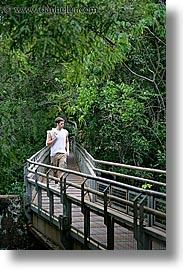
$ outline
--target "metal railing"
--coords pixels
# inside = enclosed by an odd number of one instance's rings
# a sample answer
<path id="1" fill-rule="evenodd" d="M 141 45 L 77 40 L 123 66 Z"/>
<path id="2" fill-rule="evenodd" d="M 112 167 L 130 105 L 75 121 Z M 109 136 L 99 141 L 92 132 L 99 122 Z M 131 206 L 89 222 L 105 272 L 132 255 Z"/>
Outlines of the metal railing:
<path id="1" fill-rule="evenodd" d="M 77 237 L 79 231 L 72 222 L 72 211 L 71 204 L 79 206 L 83 215 L 84 229 L 80 234 L 83 234 L 83 240 L 85 247 L 92 247 L 92 244 L 101 249 L 114 249 L 114 245 L 115 239 L 114 235 L 115 223 L 132 231 L 137 242 L 137 249 L 151 249 L 152 240 L 158 241 L 163 243 L 162 247 L 165 248 L 166 239 L 165 234 L 166 212 L 165 214 L 166 204 L 166 194 L 162 192 L 140 188 L 133 185 L 128 184 L 96 175 L 98 172 L 102 173 L 105 171 L 95 166 L 101 161 L 95 159 L 81 146 L 74 144 L 74 150 L 77 161 L 81 168 L 82 172 L 67 169 L 63 169 L 46 164 L 49 162 L 49 148 L 45 147 L 27 160 L 27 164 L 25 168 L 25 177 L 27 205 L 31 206 L 32 211 L 34 211 L 57 226 L 60 226 L 61 231 L 69 230 L 71 235 Z M 90 212 L 103 217 L 107 236 L 106 245 L 103 245 L 90 236 Z M 54 206 L 54 197 L 58 197 L 62 206 L 59 218 L 55 215 Z M 68 175 L 74 174 L 83 178 L 83 183 L 79 185 L 73 182 L 67 181 Z M 42 192 L 46 192 L 49 198 L 49 205 L 48 209 L 43 208 L 42 196 Z M 147 179 L 121 174 L 119 175 L 122 179 L 126 178 L 137 181 L 148 182 Z M 79 199 L 68 193 L 69 187 L 77 189 L 81 195 Z M 61 180 L 53 176 L 53 169 L 64 171 L 64 175 Z M 60 189 L 53 189 L 50 182 L 55 180 L 60 182 Z M 151 183 L 166 187 L 164 183 L 151 180 Z M 118 173 L 107 171 L 111 175 L 119 177 Z M 156 232 L 150 230 L 154 227 L 156 228 Z M 35 196 L 38 197 L 35 203 Z M 161 172 L 156 170 L 157 173 Z"/>
<path id="2" fill-rule="evenodd" d="M 92 157 L 81 145 L 77 144 L 75 148 L 75 153 L 79 164 L 82 169 L 93 175 L 102 175 L 103 180 L 105 178 L 107 182 L 102 182 L 97 180 L 93 181 L 91 185 L 94 189 L 103 192 L 108 186 L 108 194 L 131 201 L 140 193 L 148 196 L 144 202 L 147 207 L 158 210 L 163 209 L 164 212 L 166 209 L 166 183 L 142 177 L 133 176 L 128 174 L 124 174 L 98 168 L 98 164 L 104 164 L 110 167 L 121 167 L 146 172 L 155 173 L 159 175 L 166 175 L 166 171 L 157 169 L 147 168 L 127 165 L 119 163 L 97 160 Z M 130 207 L 124 204 L 121 204 L 117 202 L 114 202 L 109 205 L 114 208 L 118 209 L 122 212 L 127 214 L 133 216 L 133 213 Z M 156 225 L 165 229 L 166 227 L 166 223 L 165 219 L 160 219 L 155 216 L 153 218 L 152 216 L 148 218 L 148 225 L 151 226 Z M 163 192 L 152 191 L 153 189 L 146 189 L 137 187 L 138 183 L 145 184 L 151 184 L 154 189 L 158 189 L 162 186 Z M 118 183 L 118 185 L 108 184 L 108 176 L 113 177 Z M 102 196 L 94 196 L 92 200 L 102 202 Z M 156 194 L 163 194 L 164 198 L 154 195 Z M 127 179 L 127 183 L 123 182 Z"/>

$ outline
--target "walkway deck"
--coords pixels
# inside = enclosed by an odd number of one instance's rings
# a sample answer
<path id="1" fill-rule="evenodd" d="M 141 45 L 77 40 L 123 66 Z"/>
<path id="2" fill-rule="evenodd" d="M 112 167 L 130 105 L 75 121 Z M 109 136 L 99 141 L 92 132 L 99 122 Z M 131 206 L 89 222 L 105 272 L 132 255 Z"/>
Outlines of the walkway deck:
<path id="1" fill-rule="evenodd" d="M 137 247 L 136 241 L 133 236 L 133 232 L 116 224 L 115 225 L 114 233 L 115 235 L 114 249 L 117 250 L 137 250 L 136 245 Z M 107 245 L 106 235 L 107 237 L 106 226 L 104 223 L 104 218 L 100 216 L 90 212 L 90 237 L 96 241 L 101 245 Z M 72 204 L 72 222 L 71 226 L 79 232 L 84 232 L 84 216 L 81 211 L 81 207 L 76 205 Z M 60 198 L 54 195 L 54 216 L 58 218 L 59 216 L 63 214 L 63 206 L 60 202 Z M 73 153 L 71 151 L 68 161 L 68 169 L 79 171 L 79 167 L 76 161 Z M 49 198 L 46 191 L 42 191 L 42 208 L 45 212 L 49 212 Z M 83 181 L 82 177 L 77 175 L 69 174 L 66 179 L 71 182 L 76 184 L 81 185 Z M 77 197 L 81 199 L 81 189 L 77 189 L 73 187 L 69 186 L 67 190 L 67 194 Z M 49 182 L 50 188 L 55 190 L 59 190 L 60 186 L 53 181 Z M 37 195 L 35 192 L 34 204 L 37 205 L 38 201 Z M 89 200 L 89 196 L 88 198 L 87 195 L 85 199 Z"/>
<path id="2" fill-rule="evenodd" d="M 153 206 L 150 208 L 142 206 L 139 215 L 134 213 L 138 210 L 133 201 L 133 196 L 137 197 L 141 196 L 142 192 L 133 186 L 126 185 L 122 182 L 112 181 L 105 178 L 90 175 L 91 170 L 86 171 L 92 165 L 82 156 L 83 150 L 80 155 L 76 154 L 79 165 L 77 163 L 75 156 L 72 152 L 68 158 L 68 168 L 65 173 L 64 178 L 66 178 L 64 185 L 65 190 L 61 190 L 60 182 L 56 184 L 52 173 L 54 168 L 48 164 L 49 160 L 47 148 L 43 148 L 28 160 L 28 165 L 25 171 L 25 180 L 27 193 L 26 198 L 30 198 L 30 204 L 27 204 L 29 211 L 26 216 L 31 220 L 30 213 L 35 213 L 34 217 L 42 217 L 43 221 L 48 221 L 49 227 L 56 226 L 58 238 L 61 232 L 67 231 L 73 237 L 75 241 L 79 241 L 81 250 L 83 242 L 87 249 L 103 249 L 125 250 L 152 249 L 162 250 L 166 249 L 166 232 L 159 227 L 155 229 L 158 230 L 157 234 L 149 234 L 151 228 L 154 229 L 154 223 L 143 224 L 145 217 L 152 220 L 154 214 L 164 218 L 164 213 L 157 211 L 156 205 L 160 202 L 159 197 L 164 199 L 164 194 L 156 192 L 149 191 L 149 198 L 152 198 L 152 194 L 157 195 L 157 199 L 153 197 Z M 83 184 L 85 185 L 84 190 L 90 192 L 92 199 L 91 201 L 87 192 L 83 197 Z M 142 216 L 144 209 L 148 212 L 148 216 Z M 81 173 L 79 166 L 83 167 L 85 172 Z M 43 234 L 42 221 L 39 228 Z M 141 225 L 137 224 L 137 218 L 139 222 L 141 217 Z M 35 229 L 39 227 L 35 220 Z M 109 200 L 112 201 L 112 205 L 108 205 Z M 54 233 L 49 237 L 54 239 Z M 143 236 L 149 239 L 142 240 Z M 123 200 L 124 190 L 126 195 Z M 86 189 L 86 183 L 90 185 Z M 122 210 L 124 204 L 127 206 Z M 146 192 L 143 197 L 146 198 Z M 108 190 L 111 193 L 107 194 Z M 132 191 L 129 191 L 130 187 Z"/>

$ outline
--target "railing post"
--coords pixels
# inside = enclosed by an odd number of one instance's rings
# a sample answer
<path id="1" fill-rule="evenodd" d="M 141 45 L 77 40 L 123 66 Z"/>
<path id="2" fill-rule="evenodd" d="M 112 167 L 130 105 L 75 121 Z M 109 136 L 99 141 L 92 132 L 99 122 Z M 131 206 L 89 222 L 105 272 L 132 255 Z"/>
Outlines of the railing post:
<path id="1" fill-rule="evenodd" d="M 114 220 L 108 213 L 107 209 L 108 205 L 108 201 L 107 194 L 108 188 L 110 191 L 110 185 L 109 185 L 105 188 L 104 193 L 104 223 L 107 227 L 107 249 L 110 250 L 114 250 Z"/>
<path id="2" fill-rule="evenodd" d="M 137 241 L 137 249 L 139 250 L 143 250 L 141 249 L 147 250 L 151 249 L 150 246 L 150 242 L 146 235 L 145 237 L 144 230 L 144 208 L 143 204 L 145 200 L 147 197 L 147 195 L 145 195 L 140 201 L 138 206 L 138 202 L 137 204 L 139 198 L 141 197 L 142 193 L 141 193 L 137 195 L 133 201 L 134 203 L 134 237 Z M 139 209 L 139 224 L 138 221 L 138 207 Z"/>
<path id="3" fill-rule="evenodd" d="M 63 203 L 63 199 L 64 187 L 64 183 L 62 182 L 62 178 L 60 178 L 60 203 Z"/>
<path id="4" fill-rule="evenodd" d="M 153 210 L 154 208 L 154 197 L 153 196 L 149 196 L 148 199 L 148 207 L 152 208 Z M 154 223 L 154 218 L 152 214 L 148 214 L 148 226 L 152 226 Z"/>
<path id="5" fill-rule="evenodd" d="M 81 211 L 84 215 L 84 248 L 88 248 L 87 247 L 88 240 L 87 242 L 88 237 L 90 237 L 90 211 L 89 206 L 88 208 L 85 204 L 84 197 L 85 197 L 84 188 L 85 183 L 87 180 L 87 178 L 82 182 L 81 187 Z"/>
<path id="6" fill-rule="evenodd" d="M 46 179 L 47 189 L 49 192 L 49 174 L 51 170 L 50 168 L 46 173 Z M 48 193 L 48 195 L 49 195 L 49 194 Z"/>
<path id="7" fill-rule="evenodd" d="M 107 249 L 110 250 L 114 250 L 114 221 L 113 217 L 112 217 L 108 215 L 107 218 Z"/>
<path id="8" fill-rule="evenodd" d="M 40 210 L 42 206 L 42 189 L 39 187 L 38 182 L 38 178 L 37 171 L 39 167 L 37 167 L 35 171 L 35 179 L 36 189 L 38 196 L 38 212 L 40 215 Z"/>
<path id="9" fill-rule="evenodd" d="M 64 178 L 64 182 L 63 181 L 62 182 L 63 178 L 61 178 L 60 181 L 61 194 L 63 207 L 63 215 L 61 215 L 59 216 L 60 224 L 61 236 L 60 234 L 61 241 L 65 248 L 68 249 L 72 249 L 73 243 L 71 239 L 70 233 L 70 229 L 72 221 L 72 206 L 71 201 L 67 198 L 66 189 L 66 178 Z"/>
<path id="10" fill-rule="evenodd" d="M 87 248 L 87 240 L 89 236 L 90 238 L 90 210 L 89 208 L 85 206 L 84 215 L 84 247 Z"/>
<path id="11" fill-rule="evenodd" d="M 146 249 L 145 241 L 144 236 L 144 229 L 143 231 L 144 223 L 144 207 L 143 205 L 144 201 L 147 197 L 147 195 L 145 195 L 141 200 L 139 203 L 139 215 L 140 213 L 139 222 L 139 236 L 138 245 L 138 249 L 143 250 L 141 249 Z"/>
<path id="12" fill-rule="evenodd" d="M 53 194 L 50 189 L 49 186 L 49 174 L 51 170 L 50 168 L 46 173 L 46 177 L 47 191 L 47 195 L 49 198 L 49 210 L 50 220 L 51 222 L 54 212 L 54 201 Z"/>
<path id="13" fill-rule="evenodd" d="M 133 202 L 134 204 L 133 209 L 134 215 L 133 215 L 134 231 L 134 237 L 137 241 L 137 245 L 138 247 L 139 237 L 139 233 L 138 218 L 138 207 L 137 202 L 140 197 L 141 197 L 142 193 L 138 194 L 134 199 Z"/>
<path id="14" fill-rule="evenodd" d="M 107 217 L 108 219 L 107 214 L 107 206 L 108 200 L 107 195 L 107 191 L 109 187 L 110 186 L 107 186 L 104 191 L 104 224 L 107 225 Z"/>
<path id="15" fill-rule="evenodd" d="M 54 199 L 53 192 L 50 191 L 49 194 L 49 207 L 50 221 L 52 220 L 54 213 Z"/>
<path id="16" fill-rule="evenodd" d="M 67 198 L 66 189 L 66 176 L 64 179 L 64 183 L 63 180 L 62 182 L 63 178 L 60 179 L 60 185 L 62 186 L 62 183 L 64 187 L 62 187 L 62 197 L 63 199 L 62 198 L 63 208 L 63 223 L 62 230 L 70 230 L 71 220 L 71 203 L 69 199 Z"/>
<path id="17" fill-rule="evenodd" d="M 85 178 L 81 185 L 81 211 L 84 215 L 85 211 L 85 207 L 84 198 L 85 197 L 84 188 L 85 182 L 87 181 L 87 177 L 86 180 Z"/>
<path id="18" fill-rule="evenodd" d="M 68 220 L 69 220 L 68 217 L 60 215 L 59 217 L 60 225 L 60 238 L 61 242 L 63 245 L 65 249 L 72 250 L 73 246 L 73 242 L 71 237 L 70 234 L 70 226 Z M 70 204 L 71 206 L 71 203 Z"/>

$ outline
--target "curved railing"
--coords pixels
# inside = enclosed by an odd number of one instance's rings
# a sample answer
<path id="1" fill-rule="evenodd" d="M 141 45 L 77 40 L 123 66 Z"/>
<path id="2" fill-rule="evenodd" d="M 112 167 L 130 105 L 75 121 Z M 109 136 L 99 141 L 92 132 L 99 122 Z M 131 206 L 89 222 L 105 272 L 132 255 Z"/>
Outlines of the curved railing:
<path id="1" fill-rule="evenodd" d="M 165 183 L 118 173 L 100 169 L 96 165 L 104 161 L 95 160 L 81 145 L 74 143 L 73 148 L 78 163 L 82 172 L 56 167 L 49 165 L 49 147 L 45 147 L 27 160 L 27 164 L 25 168 L 25 174 L 26 192 L 30 204 L 34 203 L 32 201 L 36 191 L 38 194 L 38 204 L 36 209 L 32 205 L 32 210 L 43 216 L 42 208 L 41 195 L 40 190 L 44 190 L 50 195 L 49 218 L 56 223 L 56 218 L 53 211 L 54 207 L 53 196 L 59 197 L 62 204 L 68 200 L 75 204 L 80 205 L 83 212 L 88 209 L 103 216 L 107 228 L 110 227 L 106 232 L 111 232 L 111 223 L 107 222 L 112 219 L 114 223 L 126 225 L 133 230 L 136 238 L 140 240 L 139 231 L 150 238 L 156 238 L 166 243 L 165 233 L 166 223 L 166 193 L 154 190 L 144 189 L 116 180 L 98 176 L 97 173 L 105 173 L 119 178 L 142 182 L 150 182 L 155 185 L 165 187 Z M 69 174 L 80 176 L 84 179 L 81 186 L 67 180 Z M 81 199 L 77 199 L 67 193 L 68 186 L 78 189 L 81 193 Z M 50 180 L 60 181 L 60 190 L 55 190 L 50 187 Z M 56 169 L 65 172 L 62 179 L 55 178 L 52 171 Z M 108 236 L 108 248 L 111 249 L 114 245 Z M 153 226 L 161 230 L 152 233 Z M 166 172 L 160 170 L 152 171 L 165 174 Z M 90 201 L 85 199 L 87 193 L 90 197 Z M 86 234 L 85 239 L 88 238 L 88 229 L 84 234 Z M 114 163 L 104 162 L 108 165 L 115 165 Z M 125 167 L 134 169 L 136 167 Z M 67 212 L 60 214 L 64 216 Z M 66 205 L 63 209 L 67 209 Z M 130 219 L 125 217 L 131 217 Z"/>
<path id="2" fill-rule="evenodd" d="M 80 167 L 84 167 L 84 171 L 88 171 L 94 175 L 102 174 L 102 178 L 107 180 L 102 182 L 95 180 L 92 185 L 94 189 L 100 191 L 105 190 L 108 186 L 108 194 L 111 195 L 122 198 L 126 200 L 131 201 L 140 193 L 147 196 L 146 202 L 146 206 L 156 210 L 163 209 L 164 212 L 166 208 L 166 183 L 142 177 L 132 176 L 128 174 L 117 173 L 109 170 L 98 168 L 98 164 L 104 164 L 111 167 L 121 167 L 129 169 L 144 171 L 152 173 L 156 173 L 159 175 L 163 174 L 164 176 L 166 173 L 166 171 L 162 170 L 147 168 L 133 166 L 117 163 L 98 160 L 94 159 L 81 145 L 77 144 L 75 150 L 76 154 Z M 113 203 L 113 207 L 120 210 L 125 213 L 129 215 L 133 215 L 130 208 L 123 204 L 121 205 L 117 203 Z M 149 220 L 149 225 L 156 225 L 165 228 L 165 219 L 161 220 L 155 216 Z M 140 188 L 135 186 L 135 183 L 147 184 L 151 184 L 154 188 L 158 189 L 162 186 L 163 192 L 158 192 L 150 189 L 146 189 Z M 113 177 L 114 179 L 118 178 L 118 184 L 114 185 L 108 183 L 108 176 Z M 101 196 L 95 196 L 95 201 L 101 201 Z M 124 183 L 127 178 L 128 184 Z M 113 181 L 116 182 L 116 180 Z"/>

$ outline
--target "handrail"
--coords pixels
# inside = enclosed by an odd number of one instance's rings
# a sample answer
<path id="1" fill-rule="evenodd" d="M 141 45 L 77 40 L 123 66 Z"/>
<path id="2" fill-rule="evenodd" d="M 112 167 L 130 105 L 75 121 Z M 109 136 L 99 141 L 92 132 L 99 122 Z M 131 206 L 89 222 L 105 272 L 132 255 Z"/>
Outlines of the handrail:
<path id="1" fill-rule="evenodd" d="M 160 181 L 155 181 L 153 180 L 130 175 L 119 173 L 106 170 L 97 168 L 91 163 L 90 159 L 95 163 L 101 163 L 116 166 L 123 167 L 127 168 L 124 164 L 115 163 L 113 162 L 99 161 L 93 158 L 86 150 L 86 149 L 81 146 L 82 145 L 77 144 L 76 146 L 79 150 L 81 154 L 83 154 L 85 158 L 93 170 L 94 171 L 112 175 L 115 176 L 126 178 L 143 182 L 145 182 L 161 186 L 166 187 L 166 183 L 158 182 Z M 156 172 L 161 173 L 161 171 L 164 173 L 166 173 L 166 171 L 154 169 L 138 167 L 134 166 L 128 166 L 128 168 L 129 168 L 133 167 L 132 169 L 147 171 Z M 145 169 L 147 170 L 144 170 Z"/>
<path id="2" fill-rule="evenodd" d="M 125 178 L 131 179 L 144 182 L 155 184 L 161 186 L 166 187 L 166 183 L 164 183 L 148 179 L 144 178 L 142 178 L 134 176 L 124 174 L 115 172 L 107 171 L 109 170 L 98 169 L 94 167 L 93 166 L 93 170 L 96 171 L 101 172 L 112 175 Z"/>
<path id="3" fill-rule="evenodd" d="M 109 185 L 109 193 L 112 195 L 125 197 L 128 201 L 133 195 L 131 194 L 136 194 L 140 193 L 147 197 L 147 202 L 146 200 L 147 205 L 151 207 L 152 210 L 161 209 L 166 210 L 166 197 L 165 193 L 166 183 L 157 181 L 150 179 L 139 177 L 129 175 L 105 170 L 97 168 L 97 164 L 92 156 L 80 145 L 76 144 L 75 150 L 78 161 L 82 166 L 83 161 L 80 162 L 81 159 L 88 163 L 88 164 L 97 176 L 96 172 L 102 172 L 102 178 L 105 179 L 105 183 L 103 180 L 103 183 L 95 181 L 94 188 L 101 190 Z M 155 225 L 162 228 L 166 228 L 165 219 L 163 222 L 155 218 L 155 216 L 151 216 L 153 217 L 149 217 L 149 222 L 151 225 Z M 154 184 L 154 188 L 142 188 L 134 186 L 135 181 L 136 181 Z M 93 197 L 97 203 L 102 203 L 101 196 L 97 196 Z M 131 215 L 129 208 L 120 209 L 121 211 Z M 118 187 L 114 184 L 109 184 L 108 181 L 115 182 L 120 182 L 120 186 Z M 161 198 L 156 197 L 154 192 L 157 192 L 158 190 L 162 190 L 158 193 L 160 193 Z M 113 206 L 116 210 L 117 209 L 121 208 L 120 203 Z M 114 179 L 114 181 L 108 179 L 107 174 L 112 175 Z M 126 183 L 122 183 L 119 177 L 125 178 L 129 181 L 123 181 Z M 152 191 L 157 186 L 158 187 L 157 191 Z M 151 168 L 147 170 L 152 172 Z M 162 170 L 158 170 L 159 174 Z M 158 169 L 154 169 L 155 172 Z M 131 181 L 134 180 L 131 185 Z M 145 211 L 145 206 L 144 207 L 144 213 Z M 159 187 L 164 187 L 161 189 Z M 166 215 L 164 213 L 164 218 Z"/>
<path id="4" fill-rule="evenodd" d="M 124 168 L 137 170 L 141 171 L 152 172 L 163 174 L 166 174 L 166 170 L 164 170 L 152 168 L 143 167 L 130 165 L 119 163 L 107 161 L 97 159 L 93 158 L 94 157 L 90 155 L 89 152 L 78 143 L 76 142 L 76 146 L 83 150 L 84 151 L 86 155 L 88 155 L 91 160 L 97 164 L 103 164 L 107 165 L 120 167 Z M 68 123 L 73 124 L 76 130 L 77 130 L 77 123 L 74 121 L 68 120 Z M 75 139 L 76 140 L 76 136 Z"/>
<path id="5" fill-rule="evenodd" d="M 86 152 L 95 163 L 105 164 L 108 165 L 121 167 L 129 169 L 141 170 L 142 171 L 154 172 L 162 174 L 166 174 L 166 170 L 155 169 L 153 168 L 149 168 L 137 166 L 128 165 L 120 163 L 106 161 L 100 160 L 94 158 L 87 152 L 85 148 L 84 148 L 79 144 L 77 142 L 77 146 Z"/>
<path id="6" fill-rule="evenodd" d="M 116 166 L 125 168 L 139 170 L 143 171 L 154 172 L 164 174 L 166 174 L 166 171 L 164 170 L 156 169 L 152 168 L 148 168 L 137 166 L 128 165 L 124 164 L 111 162 L 99 160 L 95 159 L 95 162 L 98 163 L 103 164 Z"/>
<path id="7" fill-rule="evenodd" d="M 131 201 L 120 198 L 113 195 L 107 194 L 107 197 L 108 199 L 113 201 L 114 202 L 119 202 L 128 206 L 134 207 L 133 206 L 133 202 Z M 158 217 L 166 218 L 166 214 L 160 211 L 153 209 L 149 207 L 144 206 L 144 211 L 147 213 L 152 214 Z M 84 191 L 90 192 L 90 193 L 98 195 L 102 197 L 104 197 L 104 193 L 93 189 L 88 187 L 84 186 Z M 36 186 L 36 185 L 39 186 L 44 189 L 47 190 L 47 188 L 42 182 L 38 181 L 37 182 L 33 179 L 28 179 L 28 181 L 32 183 L 32 184 Z M 80 185 L 67 181 L 67 185 L 70 186 L 74 187 L 81 190 L 82 187 Z M 54 190 L 52 191 L 56 194 L 60 194 L 60 191 L 56 190 Z M 68 197 L 72 198 L 72 195 L 68 195 Z M 139 208 L 140 208 L 139 204 L 138 207 Z M 97 205 L 96 208 L 98 207 Z M 46 174 L 45 175 L 46 177 Z"/>
<path id="8" fill-rule="evenodd" d="M 94 180 L 99 181 L 105 183 L 111 184 L 117 187 L 123 187 L 130 190 L 137 191 L 143 194 L 145 194 L 151 196 L 153 195 L 157 197 L 161 197 L 166 198 L 166 194 L 164 193 L 152 190 L 149 190 L 137 187 L 120 182 L 113 180 L 107 179 L 102 177 L 94 176 L 88 174 L 82 173 L 77 171 L 64 168 L 57 167 L 50 165 L 42 163 L 35 161 L 30 160 L 32 159 L 27 159 L 27 161 L 28 163 L 36 165 L 47 168 L 64 172 L 76 175 L 81 176 L 85 178 Z M 59 178 L 53 177 L 52 178 L 54 179 L 58 181 L 59 181 Z M 35 171 L 29 168 L 28 171 L 33 172 Z M 39 172 L 38 173 L 39 175 Z"/>

